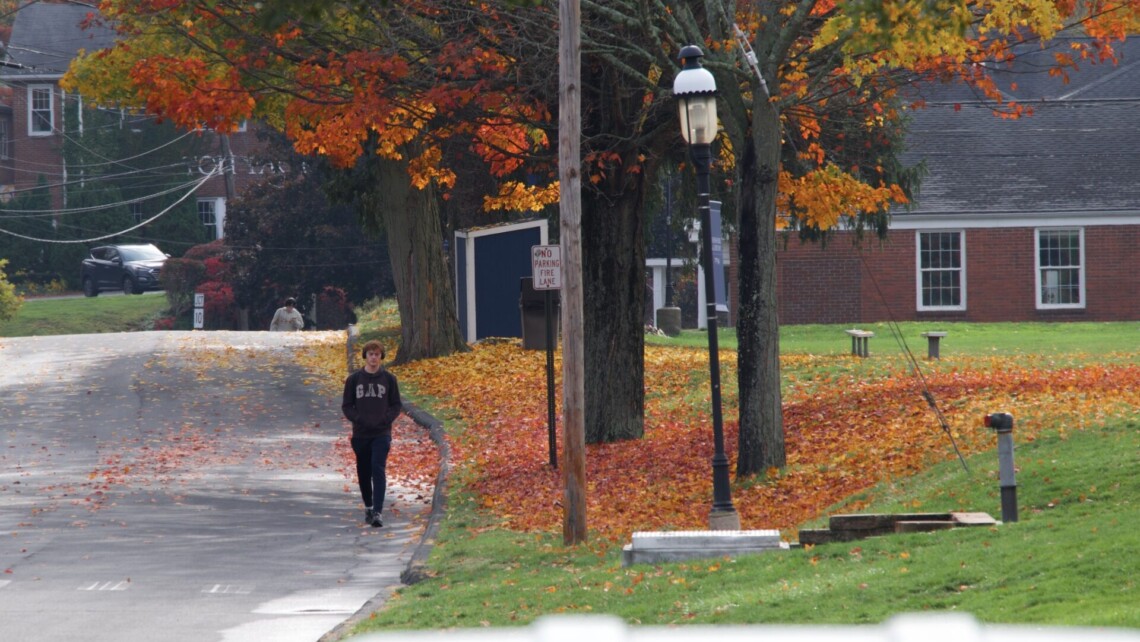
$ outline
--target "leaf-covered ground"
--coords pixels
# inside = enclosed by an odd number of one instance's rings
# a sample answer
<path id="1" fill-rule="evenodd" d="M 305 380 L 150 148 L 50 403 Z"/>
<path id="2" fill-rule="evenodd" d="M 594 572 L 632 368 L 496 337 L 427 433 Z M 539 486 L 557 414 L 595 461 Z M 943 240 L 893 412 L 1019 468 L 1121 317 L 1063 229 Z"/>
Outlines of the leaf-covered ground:
<path id="1" fill-rule="evenodd" d="M 755 480 L 733 484 L 733 500 L 744 528 L 779 528 L 792 540 L 798 528 L 830 507 L 884 480 L 910 474 L 936 462 L 956 457 L 952 441 L 922 396 L 923 384 L 899 362 L 898 371 L 872 376 L 859 360 L 846 356 L 789 356 L 781 361 L 786 379 L 793 381 L 783 396 L 788 466 Z M 549 466 L 545 362 L 545 352 L 524 350 L 515 342 L 476 345 L 473 352 L 396 367 L 402 388 L 456 414 L 448 426 L 454 461 L 482 505 L 508 529 L 555 531 L 562 527 L 562 474 Z M 649 346 L 646 350 L 646 427 L 644 439 L 587 447 L 587 524 L 598 536 L 617 541 L 638 530 L 705 529 L 711 500 L 711 458 L 713 451 L 707 384 L 707 351 Z M 1124 363 L 1070 366 L 1020 356 L 1015 359 L 944 360 L 924 368 L 923 379 L 942 412 L 959 450 L 966 454 L 994 447 L 994 434 L 980 424 L 984 413 L 1010 411 L 1017 417 L 1016 441 L 1030 441 L 1043 429 L 1076 430 L 1110 416 L 1131 414 L 1140 403 L 1140 366 Z M 735 353 L 723 350 L 726 449 L 732 462 L 736 461 Z M 394 448 L 392 466 L 402 475 L 435 475 L 432 450 Z M 922 511 L 977 510 L 967 506 L 930 506 Z M 343 367 L 343 346 L 337 362 L 326 356 L 329 367 Z M 556 391 L 560 391 L 560 362 L 556 361 Z"/>

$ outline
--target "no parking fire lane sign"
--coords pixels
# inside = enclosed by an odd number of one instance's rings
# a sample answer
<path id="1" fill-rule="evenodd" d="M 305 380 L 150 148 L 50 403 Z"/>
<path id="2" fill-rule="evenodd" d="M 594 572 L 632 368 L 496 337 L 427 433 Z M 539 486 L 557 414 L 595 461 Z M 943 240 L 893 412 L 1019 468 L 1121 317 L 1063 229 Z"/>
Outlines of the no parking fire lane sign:
<path id="1" fill-rule="evenodd" d="M 562 288 L 561 249 L 560 245 L 537 245 L 532 247 L 532 281 L 534 290 L 557 290 Z"/>

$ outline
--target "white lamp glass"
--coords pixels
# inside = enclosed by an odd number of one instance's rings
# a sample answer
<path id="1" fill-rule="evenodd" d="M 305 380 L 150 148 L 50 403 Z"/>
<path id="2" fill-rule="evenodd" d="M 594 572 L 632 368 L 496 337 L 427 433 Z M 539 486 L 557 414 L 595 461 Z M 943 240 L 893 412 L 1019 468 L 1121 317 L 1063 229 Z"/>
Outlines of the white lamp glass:
<path id="1" fill-rule="evenodd" d="M 681 52 L 685 59 L 685 65 L 675 78 L 673 92 L 678 101 L 679 115 L 682 135 L 688 144 L 711 144 L 715 138 L 718 131 L 715 79 L 711 73 L 699 65 L 700 50 L 695 47 L 687 47 Z"/>

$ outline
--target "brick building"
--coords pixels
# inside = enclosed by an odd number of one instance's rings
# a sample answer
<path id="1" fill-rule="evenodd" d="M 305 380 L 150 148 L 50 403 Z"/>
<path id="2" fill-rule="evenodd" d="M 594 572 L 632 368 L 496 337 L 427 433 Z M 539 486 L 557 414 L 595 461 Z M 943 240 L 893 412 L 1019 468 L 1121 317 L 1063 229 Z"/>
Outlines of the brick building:
<path id="1" fill-rule="evenodd" d="M 89 52 L 108 47 L 114 42 L 114 32 L 94 22 L 87 29 L 82 26 L 96 10 L 87 4 L 51 4 L 31 3 L 19 8 L 0 70 L 3 104 L 0 108 L 0 194 L 33 188 L 43 180 L 50 188 L 53 209 L 65 208 L 64 184 L 77 177 L 78 171 L 68 167 L 61 154 L 62 140 L 82 137 L 82 119 L 77 131 L 65 131 L 63 124 L 64 104 L 83 106 L 83 97 L 64 92 L 58 83 L 80 50 Z M 277 167 L 255 160 L 258 143 L 252 131 L 244 130 L 228 136 L 228 141 L 210 131 L 203 132 L 206 143 L 194 147 L 217 151 L 185 156 L 186 181 L 226 168 L 226 156 L 233 158 L 233 185 L 229 187 L 221 170 L 194 190 L 200 219 L 215 239 L 222 235 L 228 190 L 237 194 L 267 171 L 279 171 Z M 156 212 L 137 211 L 136 220 Z"/>
<path id="2" fill-rule="evenodd" d="M 792 241 L 777 253 L 780 323 L 864 323 L 893 320 L 1014 321 L 1107 321 L 1140 319 L 1140 131 L 1140 44 L 1130 40 L 1118 47 L 1119 64 L 1083 64 L 1067 84 L 1040 72 L 1051 64 L 1053 51 L 1044 50 L 1022 59 L 1008 73 L 1017 80 L 1016 100 L 1033 108 L 1033 115 L 1014 120 L 995 117 L 990 106 L 963 89 L 939 87 L 926 94 L 927 108 L 914 111 L 908 138 L 907 164 L 925 160 L 929 173 L 912 209 L 894 211 L 887 240 L 868 239 L 856 250 L 849 233 L 840 233 L 824 248 Z M 1067 50 L 1065 41 L 1052 46 Z"/>

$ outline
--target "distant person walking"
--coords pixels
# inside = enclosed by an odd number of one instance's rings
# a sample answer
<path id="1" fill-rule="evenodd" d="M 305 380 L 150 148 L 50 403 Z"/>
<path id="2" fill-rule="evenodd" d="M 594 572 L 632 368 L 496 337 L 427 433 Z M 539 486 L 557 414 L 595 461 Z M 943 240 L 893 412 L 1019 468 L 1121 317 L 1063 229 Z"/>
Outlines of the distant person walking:
<path id="1" fill-rule="evenodd" d="M 350 374 L 345 381 L 342 404 L 343 415 L 352 423 L 351 445 L 355 456 L 358 482 L 365 512 L 365 521 L 374 527 L 382 526 L 381 517 L 386 489 L 386 463 L 390 451 L 392 425 L 403 409 L 395 376 L 381 366 L 386 351 L 380 341 L 370 340 L 361 348 L 365 362 L 364 367 Z"/>
<path id="2" fill-rule="evenodd" d="M 293 331 L 302 330 L 304 326 L 304 320 L 301 314 L 295 307 L 296 302 L 294 298 L 290 297 L 285 300 L 285 305 L 276 311 L 270 325 L 270 331 Z"/>

